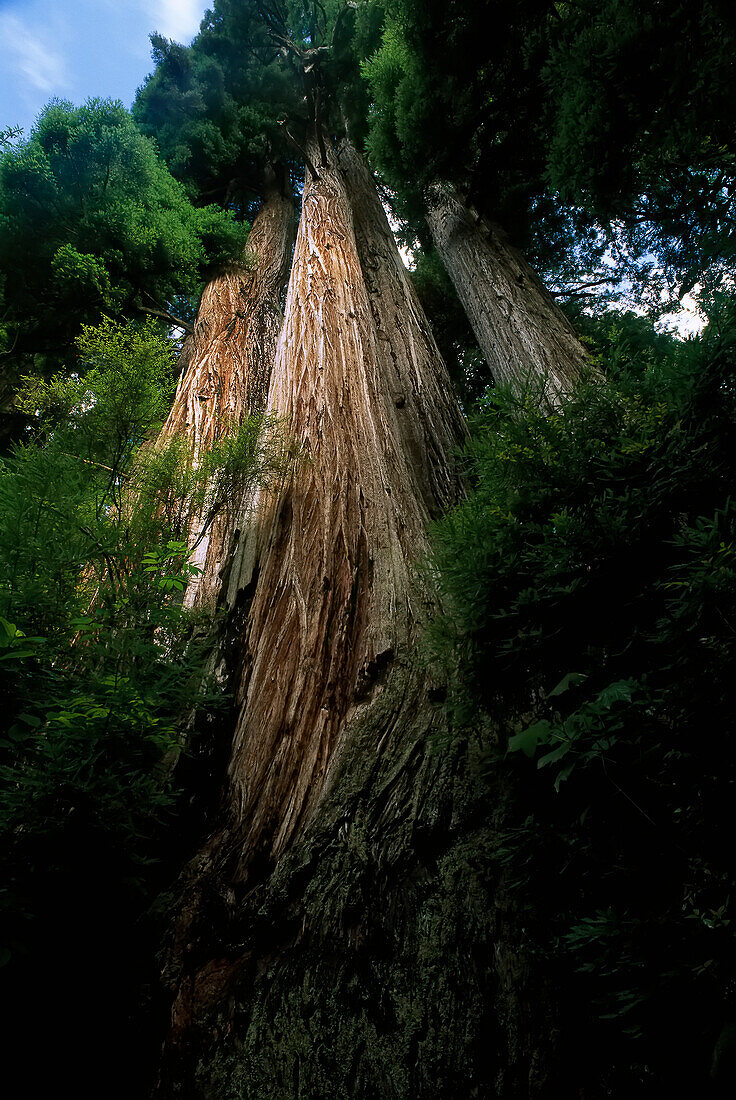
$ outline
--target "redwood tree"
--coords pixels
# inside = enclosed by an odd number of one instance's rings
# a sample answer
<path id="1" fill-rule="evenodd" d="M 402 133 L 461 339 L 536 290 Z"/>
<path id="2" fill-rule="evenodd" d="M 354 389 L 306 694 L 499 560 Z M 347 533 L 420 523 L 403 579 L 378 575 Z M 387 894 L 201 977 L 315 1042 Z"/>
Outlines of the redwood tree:
<path id="1" fill-rule="evenodd" d="M 533 821 L 519 816 L 519 773 L 503 753 L 549 741 L 559 694 L 574 705 L 595 631 L 602 631 L 598 664 L 619 663 L 631 646 L 628 626 L 612 652 L 610 624 L 579 596 L 603 577 L 591 534 L 611 457 L 591 428 L 591 408 L 623 438 L 621 470 L 637 472 L 659 435 L 686 475 L 687 502 L 656 530 L 680 533 L 698 485 L 680 459 L 684 422 L 676 399 L 666 434 L 660 405 L 617 401 L 613 387 L 590 385 L 575 404 L 562 400 L 589 368 L 581 343 L 519 249 L 543 262 L 561 249 L 566 224 L 547 185 L 545 73 L 576 59 L 578 88 L 594 82 L 586 60 L 588 0 L 573 7 L 535 0 L 504 8 L 494 2 L 217 0 L 190 50 L 153 37 L 157 70 L 141 92 L 135 114 L 187 191 L 160 174 L 161 189 L 195 235 L 181 257 L 193 280 L 208 276 L 197 316 L 178 280 L 135 278 L 135 247 L 115 282 L 108 277 L 123 251 L 88 234 L 86 192 L 70 237 L 35 234 L 52 246 L 32 296 L 40 301 L 50 273 L 67 292 L 84 277 L 103 305 L 143 309 L 171 325 L 179 298 L 187 330 L 175 403 L 161 434 L 122 432 L 129 467 L 91 461 L 123 503 L 134 443 L 154 460 L 183 439 L 189 474 L 256 413 L 276 424 L 290 457 L 274 480 L 224 501 L 181 492 L 181 513 L 201 574 L 185 593 L 188 604 L 220 612 L 210 679 L 186 655 L 197 651 L 198 616 L 158 617 L 139 599 L 144 646 L 123 666 L 116 654 L 120 628 L 108 632 L 114 673 L 100 682 L 145 745 L 159 746 L 144 788 L 156 794 L 162 772 L 185 790 L 176 885 L 167 896 L 160 1097 L 209 1097 L 555 1097 L 580 1088 L 579 1059 L 559 1051 L 560 1020 L 541 917 L 554 906 L 519 906 Z M 486 402 L 493 493 L 474 492 L 443 521 L 445 556 L 428 556 L 428 527 L 464 495 L 456 457 L 466 429 L 436 342 L 396 247 L 365 151 L 416 239 L 436 242 L 494 375 L 517 392 Z M 120 670 L 140 671 L 152 647 L 168 677 L 198 689 L 166 697 L 166 731 L 174 705 L 189 744 L 163 737 L 147 696 L 121 709 Z M 173 609 L 192 571 L 183 542 L 139 553 L 141 580 Z M 83 742 L 85 725 L 72 707 L 26 712 L 17 696 L 21 742 L 51 748 L 63 774 L 70 766 L 64 738 L 48 739 L 55 722 Z M 252 222 L 248 251 L 211 271 L 202 238 L 242 239 L 233 221 Z M 32 682 L 37 641 L 0 619 L 0 643 Z M 444 618 L 451 663 L 435 668 L 421 642 L 431 619 Z M 476 692 L 460 723 L 447 701 L 452 658 Z M 113 704 L 92 708 L 104 781 Z M 56 107 L 41 128 L 55 161 L 68 168 Z M 594 40 L 605 45 L 610 12 L 638 13 L 640 5 L 604 0 Z M 571 465 L 561 445 L 572 411 L 584 461 Z M 47 668 L 54 683 L 85 644 L 76 637 Z M 613 509 L 603 526 L 631 554 L 624 512 Z M 156 244 L 135 194 L 132 243 Z M 730 203 L 726 176 L 710 179 L 717 222 Z M 529 384 L 560 406 L 555 417 L 525 399 Z M 712 373 L 710 401 L 723 403 L 731 392 L 726 375 Z M 638 180 L 650 162 L 647 124 L 637 138 Z M 74 784 L 58 813 L 75 828 L 79 801 Z M 571 505 L 561 512 L 544 463 L 551 462 Z M 705 145 L 700 166 L 708 175 L 729 148 Z M 106 163 L 92 156 L 93 176 L 105 206 Z M 13 589 L 18 555 L 6 539 L 4 568 Z M 591 675 L 592 725 L 597 730 L 602 685 Z M 600 786 L 640 808 L 619 783 L 602 775 Z M 82 509 L 69 517 L 69 531 L 89 537 Z M 545 524 L 541 568 L 524 573 L 540 544 L 540 515 Z M 575 663 L 558 650 L 563 632 L 573 635 Z M 76 592 L 81 568 L 73 561 L 62 578 Z M 211 679 L 227 705 L 206 709 Z M 540 762 L 553 765 L 571 749 L 569 739 Z M 482 488 L 484 448 L 476 446 L 474 476 Z M 621 499 L 642 514 L 625 474 Z M 563 618 L 550 633 L 548 595 Z M 586 810 L 571 816 L 570 830 L 583 832 Z M 570 545 L 578 579 L 558 555 Z M 699 554 L 704 527 L 695 525 L 691 548 Z M 702 644 L 703 627 L 696 613 L 689 628 Z M 95 414 L 95 400 L 83 398 L 77 412 Z M 613 681 L 612 706 L 629 691 Z M 92 528 L 94 550 L 114 570 Z M 658 596 L 651 611 L 658 629 L 663 605 Z M 200 209 L 215 197 L 226 214 Z M 578 544 L 568 539 L 576 508 Z M 500 719 L 487 703 L 504 697 Z M 90 614 L 78 630 L 100 629 Z M 556 786 L 571 777 L 565 760 Z"/>
<path id="2" fill-rule="evenodd" d="M 519 392 L 542 381 L 548 396 L 553 399 L 572 390 L 593 369 L 572 325 L 518 248 L 513 247 L 501 226 L 484 221 L 464 203 L 451 183 L 434 182 L 427 190 L 426 217 L 433 242 L 450 277 L 496 383 L 511 385 Z"/>
<path id="3" fill-rule="evenodd" d="M 209 812 L 210 831 L 182 877 L 165 969 L 174 1002 L 160 1079 L 160 1095 L 417 1095 L 469 1089 L 475 1079 L 505 1081 L 536 1095 L 544 1086 L 548 1042 L 524 1008 L 533 985 L 505 913 L 505 888 L 473 864 L 453 833 L 474 798 L 465 760 L 468 749 L 448 736 L 444 685 L 418 655 L 423 625 L 439 610 L 432 576 L 418 566 L 427 551 L 427 528 L 459 495 L 455 452 L 464 435 L 463 420 L 437 347 L 393 238 L 372 174 L 348 137 L 334 94 L 337 34 L 312 13 L 301 36 L 273 10 L 269 22 L 275 43 L 302 75 L 307 113 L 283 120 L 283 149 L 304 154 L 305 180 L 284 320 L 272 369 L 266 407 L 284 426 L 297 457 L 279 485 L 265 488 L 231 515 L 201 580 L 205 590 L 218 589 L 226 617 L 221 663 L 233 697 L 233 720 L 215 731 L 225 763 L 219 797 Z M 248 388 L 255 364 L 241 359 L 239 386 Z M 229 415 L 214 391 L 208 421 Z M 498 1031 L 492 1045 L 483 1038 L 489 1025 Z M 445 922 L 456 925 L 449 942 Z"/>
<path id="4" fill-rule="evenodd" d="M 350 145 L 333 146 L 310 137 L 306 154 L 321 167 L 316 178 L 307 177 L 281 338 L 271 378 L 268 408 L 282 418 L 299 449 L 299 459 L 278 492 L 263 490 L 249 519 L 232 568 L 227 602 L 235 614 L 242 607 L 235 692 L 239 705 L 219 826 L 190 868 L 175 939 L 177 993 L 170 1050 L 179 1052 L 192 1042 L 191 1029 L 209 1010 L 222 1011 L 247 957 L 258 958 L 260 943 L 222 957 L 222 936 L 253 939 L 252 905 L 278 896 L 283 875 L 325 829 L 351 831 L 360 800 L 372 805 L 380 789 L 408 751 L 414 765 L 429 752 L 427 736 L 442 718 L 425 672 L 411 663 L 420 624 L 434 603 L 431 586 L 413 573 L 424 548 L 427 522 L 457 495 L 451 452 L 462 435 L 461 419 L 434 341 L 409 283 L 367 169 Z M 345 865 L 321 867 L 340 894 L 331 926 L 349 944 Z M 395 791 L 384 789 L 381 808 L 388 821 L 407 812 L 411 766 Z M 213 939 L 210 915 L 213 895 L 226 902 Z M 190 1069 L 175 1068 L 173 1080 L 189 1080 Z M 208 1075 L 213 1068 L 205 1059 L 198 1072 Z"/>

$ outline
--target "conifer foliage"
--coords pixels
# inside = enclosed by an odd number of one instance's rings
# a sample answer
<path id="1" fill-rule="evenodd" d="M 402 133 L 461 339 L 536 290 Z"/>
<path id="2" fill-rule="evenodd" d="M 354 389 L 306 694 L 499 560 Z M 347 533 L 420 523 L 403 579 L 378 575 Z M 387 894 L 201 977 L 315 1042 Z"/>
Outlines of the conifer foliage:
<path id="1" fill-rule="evenodd" d="M 428 4 L 426 0 L 216 0 L 189 48 L 152 36 L 154 68 L 129 114 L 118 102 L 49 103 L 26 140 L 0 133 L 0 344 L 4 424 L 0 465 L 0 814 L 2 874 L 0 959 L 15 1010 L 11 1045 L 41 1041 L 49 1057 L 24 1060 L 28 1094 L 69 1081 L 80 1096 L 404 1100 L 498 1095 L 503 1100 L 728 1095 L 734 1084 L 733 670 L 736 576 L 733 200 L 732 18 L 718 0 Z M 710 324 L 689 342 L 656 330 L 651 318 L 610 309 L 610 284 L 625 279 L 641 310 L 700 283 Z M 410 275 L 389 226 L 387 208 L 416 261 Z M 39 989 L 57 1024 L 39 1039 Z"/>
<path id="2" fill-rule="evenodd" d="M 730 841 L 734 777 L 733 702 L 734 612 L 734 329 L 732 306 L 722 302 L 702 338 L 684 346 L 674 339 L 632 354 L 639 327 L 634 318 L 610 319 L 597 338 L 606 363 L 607 383 L 582 388 L 558 413 L 543 417 L 534 403 L 495 393 L 479 414 L 467 458 L 473 485 L 466 501 L 435 528 L 433 562 L 446 596 L 445 615 L 434 624 L 436 646 L 456 667 L 458 716 L 481 746 L 481 770 L 490 791 L 504 784 L 518 793 L 514 813 L 497 839 L 495 859 L 513 879 L 528 949 L 538 952 L 559 984 L 563 1010 L 584 1048 L 576 1073 L 611 1095 L 650 1095 L 680 1087 L 701 1088 L 710 1068 L 716 1081 L 729 1079 L 715 1048 L 733 1013 L 733 942 L 730 885 L 736 873 Z"/>

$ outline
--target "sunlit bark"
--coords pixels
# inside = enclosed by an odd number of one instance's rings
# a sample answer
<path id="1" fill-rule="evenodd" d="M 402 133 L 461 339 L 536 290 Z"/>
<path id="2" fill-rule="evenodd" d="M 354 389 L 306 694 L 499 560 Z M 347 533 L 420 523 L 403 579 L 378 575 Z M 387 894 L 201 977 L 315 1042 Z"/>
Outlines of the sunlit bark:
<path id="1" fill-rule="evenodd" d="M 182 371 L 173 406 L 159 438 L 162 443 L 175 436 L 184 436 L 195 464 L 201 452 L 248 416 L 265 410 L 270 375 L 283 318 L 281 300 L 291 256 L 294 215 L 293 202 L 275 184 L 267 192 L 262 206 L 253 223 L 243 264 L 233 264 L 210 280 L 203 292 L 193 333 L 186 339 L 182 353 Z M 242 502 L 236 500 L 203 531 L 206 514 L 191 517 L 190 543 L 195 547 L 192 560 L 202 571 L 200 579 L 189 586 L 186 602 L 213 605 L 220 587 L 221 571 L 232 546 L 234 526 Z"/>
<path id="2" fill-rule="evenodd" d="M 415 660 L 421 624 L 436 603 L 430 582 L 416 572 L 430 518 L 458 495 L 452 452 L 463 435 L 462 421 L 443 363 L 399 257 L 372 181 L 354 150 L 344 145 L 305 187 L 282 332 L 270 384 L 268 408 L 284 421 L 299 455 L 279 491 L 261 492 L 233 564 L 226 596 L 231 618 L 239 624 L 239 673 L 234 688 L 239 705 L 220 824 L 189 869 L 170 958 L 177 990 L 162 1089 L 173 1093 L 187 1079 L 185 1065 L 201 1020 L 222 1009 L 245 960 L 261 958 L 257 932 L 243 915 L 256 897 L 280 897 L 297 861 L 318 850 L 320 874 L 327 877 L 337 927 L 349 946 L 346 886 L 357 868 L 344 868 L 344 849 L 327 854 L 324 836 L 351 835 L 364 819 L 374 822 L 376 845 L 387 854 L 404 844 L 421 817 L 424 799 L 447 770 L 430 745 L 444 718 L 425 668 Z M 323 914 L 305 910 L 303 931 L 322 922 Z M 222 936 L 247 939 L 237 950 L 223 950 Z M 321 159 L 316 141 L 308 150 L 314 161 Z M 320 889 L 311 871 L 308 890 Z"/>
<path id="3" fill-rule="evenodd" d="M 393 259 L 400 263 L 394 242 L 390 259 L 378 257 L 372 292 L 366 286 L 354 221 L 364 245 L 386 250 L 388 227 L 367 201 L 368 189 L 353 190 L 355 218 L 343 175 L 334 162 L 307 181 L 286 306 L 286 318 L 271 381 L 268 408 L 285 423 L 301 455 L 280 494 L 264 493 L 250 536 L 258 579 L 248 619 L 240 693 L 242 700 L 230 767 L 231 802 L 242 837 L 241 872 L 257 853 L 271 861 L 303 827 L 318 804 L 329 775 L 333 753 L 377 676 L 385 677 L 397 655 L 413 635 L 420 596 L 411 579 L 415 563 L 423 548 L 429 513 L 449 501 L 454 488 L 449 453 L 459 434 L 459 413 L 428 325 Z M 391 293 L 382 294 L 390 270 Z"/>

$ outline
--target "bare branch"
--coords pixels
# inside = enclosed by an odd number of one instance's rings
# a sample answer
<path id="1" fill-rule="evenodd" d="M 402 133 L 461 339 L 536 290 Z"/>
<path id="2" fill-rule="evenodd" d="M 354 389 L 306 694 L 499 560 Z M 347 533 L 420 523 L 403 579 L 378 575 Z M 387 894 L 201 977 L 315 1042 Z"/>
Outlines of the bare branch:
<path id="1" fill-rule="evenodd" d="M 316 133 L 320 151 L 321 161 L 321 167 L 326 169 L 329 165 L 325 144 L 321 118 L 321 89 L 319 84 L 317 84 L 314 97 L 314 118 Z"/>
<path id="2" fill-rule="evenodd" d="M 289 142 L 299 153 L 311 174 L 313 180 L 319 179 L 319 175 L 313 163 L 306 150 L 300 145 L 289 131 L 286 125 L 286 120 L 284 119 L 279 121 L 279 125 L 281 126 L 286 137 Z"/>
<path id="3" fill-rule="evenodd" d="M 135 302 L 134 305 L 140 311 L 153 315 L 170 322 L 190 334 L 194 331 L 192 323 L 185 320 L 175 315 L 168 310 L 157 303 L 153 306 L 147 306 L 140 302 Z"/>
<path id="4" fill-rule="evenodd" d="M 550 292 L 553 297 L 560 297 L 569 298 L 587 296 L 591 289 L 606 284 L 612 284 L 620 282 L 620 276 L 608 276 L 598 279 L 578 284 L 573 287 Z"/>

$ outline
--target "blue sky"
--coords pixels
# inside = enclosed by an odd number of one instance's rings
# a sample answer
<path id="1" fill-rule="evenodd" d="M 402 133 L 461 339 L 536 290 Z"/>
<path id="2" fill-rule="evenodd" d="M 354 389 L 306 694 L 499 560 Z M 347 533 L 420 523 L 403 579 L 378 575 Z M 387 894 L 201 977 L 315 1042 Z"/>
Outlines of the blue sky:
<path id="1" fill-rule="evenodd" d="M 130 108 L 136 90 L 152 67 L 148 35 L 154 31 L 187 44 L 196 33 L 208 4 L 206 0 L 0 0 L 0 130 L 10 126 L 22 126 L 26 133 L 41 109 L 53 96 L 79 104 L 93 96 L 117 98 Z"/>

